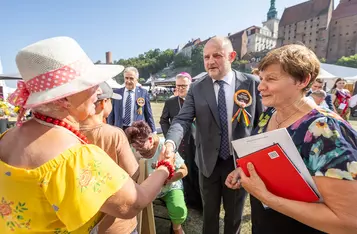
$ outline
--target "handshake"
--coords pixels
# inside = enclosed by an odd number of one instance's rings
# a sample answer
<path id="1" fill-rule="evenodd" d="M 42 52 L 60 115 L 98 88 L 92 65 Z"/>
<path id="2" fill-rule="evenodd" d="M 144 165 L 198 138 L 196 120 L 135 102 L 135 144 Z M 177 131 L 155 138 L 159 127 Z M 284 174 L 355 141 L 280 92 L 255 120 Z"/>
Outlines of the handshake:
<path id="1" fill-rule="evenodd" d="M 162 161 L 166 161 L 171 164 L 170 165 L 174 166 L 175 164 L 175 148 L 174 144 L 170 142 L 166 142 L 164 146 L 163 144 L 158 160 L 159 162 Z"/>

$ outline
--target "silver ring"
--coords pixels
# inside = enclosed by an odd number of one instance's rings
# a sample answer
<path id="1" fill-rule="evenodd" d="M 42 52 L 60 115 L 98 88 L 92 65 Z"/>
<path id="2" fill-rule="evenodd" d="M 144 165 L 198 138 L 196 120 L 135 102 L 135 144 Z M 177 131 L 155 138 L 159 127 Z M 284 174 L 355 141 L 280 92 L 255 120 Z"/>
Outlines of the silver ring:
<path id="1" fill-rule="evenodd" d="M 240 179 L 239 177 L 237 180 L 237 183 L 239 183 L 239 186 L 241 184 Z"/>

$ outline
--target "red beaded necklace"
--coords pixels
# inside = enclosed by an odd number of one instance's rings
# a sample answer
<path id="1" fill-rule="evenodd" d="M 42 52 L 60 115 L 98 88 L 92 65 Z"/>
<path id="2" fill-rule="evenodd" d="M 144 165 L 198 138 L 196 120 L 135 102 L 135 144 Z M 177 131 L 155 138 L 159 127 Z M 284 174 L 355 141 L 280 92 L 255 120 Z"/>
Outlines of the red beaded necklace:
<path id="1" fill-rule="evenodd" d="M 87 137 L 82 134 L 77 130 L 75 129 L 70 125 L 63 121 L 50 117 L 43 115 L 39 113 L 34 113 L 35 118 L 36 118 L 47 123 L 51 124 L 65 128 L 70 131 L 74 134 L 80 139 L 81 139 L 82 144 L 88 144 L 88 140 Z"/>

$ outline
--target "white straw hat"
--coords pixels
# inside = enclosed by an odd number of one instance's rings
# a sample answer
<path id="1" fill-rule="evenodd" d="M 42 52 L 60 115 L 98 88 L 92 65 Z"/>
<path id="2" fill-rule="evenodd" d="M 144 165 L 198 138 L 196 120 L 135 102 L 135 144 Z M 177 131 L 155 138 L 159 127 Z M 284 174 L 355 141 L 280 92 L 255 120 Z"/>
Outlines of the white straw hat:
<path id="1" fill-rule="evenodd" d="M 82 49 L 76 41 L 68 37 L 56 37 L 37 42 L 22 49 L 18 54 L 16 58 L 17 66 L 23 80 L 18 82 L 18 89 L 9 98 L 9 102 L 27 109 L 43 104 L 48 103 L 79 92 L 83 91 L 101 83 L 115 76 L 123 71 L 124 67 L 120 65 L 95 65 Z"/>

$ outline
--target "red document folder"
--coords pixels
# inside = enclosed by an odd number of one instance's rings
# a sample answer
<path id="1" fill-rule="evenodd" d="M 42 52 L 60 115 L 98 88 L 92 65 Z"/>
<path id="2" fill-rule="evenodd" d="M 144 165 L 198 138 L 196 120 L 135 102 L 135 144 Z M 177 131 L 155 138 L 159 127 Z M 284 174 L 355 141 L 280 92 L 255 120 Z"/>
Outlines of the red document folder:
<path id="1" fill-rule="evenodd" d="M 252 162 L 257 173 L 264 182 L 268 190 L 275 195 L 288 199 L 307 202 L 315 202 L 319 201 L 319 197 L 307 182 L 303 178 L 298 170 L 290 160 L 278 143 L 240 158 L 237 161 L 239 165 L 248 177 L 249 173 L 247 169 L 247 162 Z"/>

